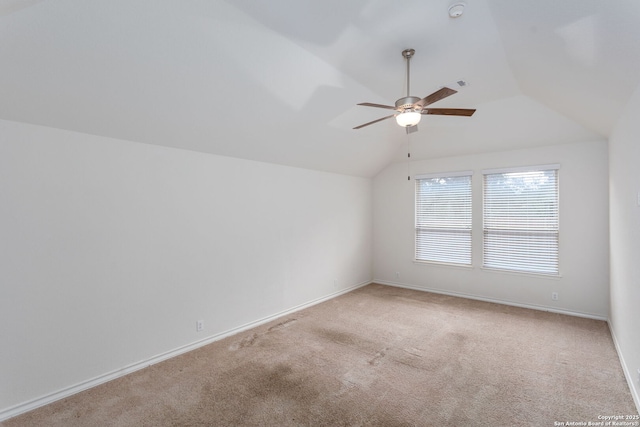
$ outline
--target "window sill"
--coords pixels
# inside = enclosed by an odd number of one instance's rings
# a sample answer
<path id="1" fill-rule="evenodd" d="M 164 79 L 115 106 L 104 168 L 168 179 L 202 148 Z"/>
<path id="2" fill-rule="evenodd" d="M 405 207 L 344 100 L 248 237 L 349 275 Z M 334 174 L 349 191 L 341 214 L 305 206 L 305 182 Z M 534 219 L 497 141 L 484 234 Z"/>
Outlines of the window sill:
<path id="1" fill-rule="evenodd" d="M 473 265 L 462 264 L 450 263 L 433 261 L 415 260 L 414 258 L 413 263 L 417 265 L 428 266 L 435 266 L 450 267 L 463 269 L 468 270 L 474 269 Z"/>
<path id="2" fill-rule="evenodd" d="M 562 275 L 560 273 L 556 275 L 540 273 L 519 271 L 494 268 L 480 267 L 481 270 L 494 273 L 511 275 L 532 277 L 544 279 L 549 279 L 558 280 L 562 279 Z"/>
<path id="3" fill-rule="evenodd" d="M 562 274 L 555 275 L 539 273 L 517 271 L 493 268 L 481 267 L 480 270 L 493 273 L 511 275 L 532 277 L 536 278 L 558 280 L 562 279 Z M 459 264 L 442 262 L 417 260 L 413 259 L 413 263 L 416 265 L 427 266 L 448 267 L 466 270 L 472 270 L 476 267 L 472 265 Z"/>

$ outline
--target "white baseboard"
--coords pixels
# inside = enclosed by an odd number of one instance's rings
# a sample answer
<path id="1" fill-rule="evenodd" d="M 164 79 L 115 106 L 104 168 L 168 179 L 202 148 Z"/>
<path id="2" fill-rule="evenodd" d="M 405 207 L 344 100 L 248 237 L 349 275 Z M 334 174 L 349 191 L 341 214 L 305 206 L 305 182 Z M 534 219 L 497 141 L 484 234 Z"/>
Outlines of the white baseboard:
<path id="1" fill-rule="evenodd" d="M 296 306 L 291 308 L 257 320 L 205 338 L 124 367 L 48 394 L 5 409 L 0 410 L 0 422 L 86 390 L 142 369 L 201 347 L 222 339 L 309 307 L 318 304 L 372 283 L 370 281 L 366 281 Z"/>
<path id="2" fill-rule="evenodd" d="M 625 360 L 617 339 L 614 329 L 610 321 L 607 321 L 609 328 L 614 344 L 619 359 L 626 379 L 634 401 L 638 413 L 640 413 L 640 391 L 634 379 L 637 378 L 629 368 Z"/>
<path id="3" fill-rule="evenodd" d="M 408 284 L 388 281 L 374 280 L 373 283 L 377 283 L 385 285 L 409 289 L 446 295 L 494 303 L 518 307 L 550 312 L 578 317 L 588 318 L 597 320 L 608 321 L 607 317 L 589 313 L 577 312 L 550 307 L 532 304 L 525 304 L 506 300 L 494 299 L 476 295 L 424 287 L 420 287 Z"/>

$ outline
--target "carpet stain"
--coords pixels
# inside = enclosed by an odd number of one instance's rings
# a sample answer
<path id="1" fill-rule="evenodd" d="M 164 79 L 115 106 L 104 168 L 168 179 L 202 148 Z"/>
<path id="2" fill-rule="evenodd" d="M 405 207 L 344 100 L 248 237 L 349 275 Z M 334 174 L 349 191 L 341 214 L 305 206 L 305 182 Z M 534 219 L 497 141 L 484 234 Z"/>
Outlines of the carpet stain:
<path id="1" fill-rule="evenodd" d="M 318 396 L 319 392 L 314 389 L 309 379 L 302 374 L 293 370 L 291 366 L 284 364 L 279 364 L 275 366 L 265 366 L 255 369 L 256 373 L 252 378 L 251 389 L 255 395 L 261 398 L 278 396 L 301 403 Z"/>
<path id="2" fill-rule="evenodd" d="M 291 319 L 288 319 L 277 324 L 273 326 L 268 329 L 268 332 L 270 332 L 284 328 L 290 326 L 292 323 L 297 321 L 296 317 Z"/>
<path id="3" fill-rule="evenodd" d="M 390 348 L 385 348 L 385 349 L 376 353 L 373 358 L 368 361 L 369 364 L 374 366 L 379 364 L 381 360 L 385 357 L 386 353 L 389 349 Z"/>
<path id="4" fill-rule="evenodd" d="M 254 332 L 254 333 L 243 338 L 239 341 L 234 342 L 229 346 L 229 350 L 234 351 L 244 348 L 254 346 L 258 339 L 265 336 L 267 334 L 290 326 L 294 324 L 297 320 L 297 318 L 291 318 L 280 322 L 275 325 L 270 327 L 265 331 Z"/>
<path id="5" fill-rule="evenodd" d="M 248 347 L 253 346 L 259 336 L 257 333 L 253 333 L 253 334 L 243 338 L 241 341 L 232 343 L 229 347 L 230 350 L 233 351 Z"/>
<path id="6" fill-rule="evenodd" d="M 401 349 L 406 353 L 407 353 L 412 356 L 419 357 L 421 358 L 422 357 L 423 350 L 418 349 L 414 348 L 410 348 L 412 349 Z"/>
<path id="7" fill-rule="evenodd" d="M 459 332 L 447 332 L 446 335 L 441 338 L 443 345 L 450 346 L 454 348 L 463 348 L 469 340 L 469 338 L 466 334 Z"/>
<path id="8" fill-rule="evenodd" d="M 325 339 L 332 342 L 349 346 L 357 344 L 358 338 L 353 334 L 346 332 L 339 331 L 327 329 L 321 329 L 316 332 Z"/>

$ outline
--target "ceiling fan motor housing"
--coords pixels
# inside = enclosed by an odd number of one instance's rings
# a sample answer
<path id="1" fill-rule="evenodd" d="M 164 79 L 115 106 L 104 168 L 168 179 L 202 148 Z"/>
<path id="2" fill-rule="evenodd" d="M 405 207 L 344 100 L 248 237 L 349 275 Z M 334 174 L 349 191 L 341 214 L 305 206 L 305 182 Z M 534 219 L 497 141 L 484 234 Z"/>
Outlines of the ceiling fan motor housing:
<path id="1" fill-rule="evenodd" d="M 417 103 L 421 98 L 413 96 L 409 96 L 398 99 L 395 103 L 395 106 L 397 110 L 403 111 L 412 110 L 415 103 Z"/>

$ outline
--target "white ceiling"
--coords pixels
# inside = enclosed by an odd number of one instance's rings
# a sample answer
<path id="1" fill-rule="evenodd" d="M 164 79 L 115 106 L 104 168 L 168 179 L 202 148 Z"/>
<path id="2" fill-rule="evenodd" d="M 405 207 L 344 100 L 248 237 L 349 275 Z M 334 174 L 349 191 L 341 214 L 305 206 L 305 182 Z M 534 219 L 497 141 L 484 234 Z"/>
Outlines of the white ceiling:
<path id="1" fill-rule="evenodd" d="M 410 47 L 417 51 L 411 63 L 411 95 L 422 97 L 446 85 L 460 92 L 432 106 L 478 109 L 472 118 L 425 116 L 411 142 L 414 159 L 607 138 L 631 94 L 640 82 L 640 1 L 627 0 L 468 0 L 464 16 L 451 20 L 446 11 L 456 0 L 315 0 L 226 0 L 0 0 L 0 118 L 141 142 L 248 159 L 368 177 L 373 176 L 390 162 L 405 158 L 407 135 L 392 119 L 358 130 L 352 127 L 389 114 L 386 110 L 355 106 L 359 101 L 391 104 L 406 93 L 405 64 L 400 51 Z M 462 89 L 455 83 L 462 78 L 470 84 Z"/>

